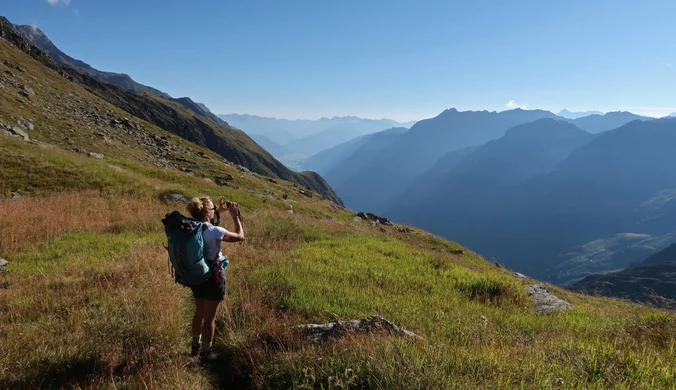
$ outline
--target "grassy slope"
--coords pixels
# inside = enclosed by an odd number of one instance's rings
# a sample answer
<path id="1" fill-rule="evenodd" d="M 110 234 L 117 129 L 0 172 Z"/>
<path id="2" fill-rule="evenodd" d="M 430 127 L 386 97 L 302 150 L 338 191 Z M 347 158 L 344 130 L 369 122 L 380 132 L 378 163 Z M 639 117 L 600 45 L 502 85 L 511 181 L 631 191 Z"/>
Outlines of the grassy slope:
<path id="1" fill-rule="evenodd" d="M 98 387 L 203 388 L 230 385 L 261 388 L 330 388 L 329 383 L 364 388 L 546 388 L 559 386 L 577 388 L 668 388 L 676 378 L 675 314 L 614 300 L 582 296 L 551 287 L 558 294 L 578 307 L 575 311 L 547 316 L 532 314 L 520 284 L 507 273 L 471 253 L 453 254 L 459 246 L 422 232 L 406 233 L 353 221 L 349 213 L 318 199 L 298 198 L 294 214 L 287 213 L 290 203 L 224 187 L 184 173 L 170 172 L 123 160 L 113 162 L 124 168 L 120 173 L 107 167 L 107 163 L 55 148 L 46 148 L 2 136 L 0 142 L 4 180 L 30 188 L 42 197 L 0 201 L 0 255 L 10 261 L 8 272 L 0 275 L 0 346 L 0 387 Z M 217 346 L 223 357 L 211 368 L 183 369 L 189 342 L 190 292 L 170 282 L 159 217 L 178 206 L 157 201 L 159 194 L 176 190 L 189 194 L 223 195 L 243 203 L 247 242 L 225 248 L 232 260 L 224 309 L 219 315 Z M 299 340 L 287 327 L 302 323 L 361 317 L 378 313 L 425 337 L 423 342 L 376 336 L 359 336 L 321 346 Z M 270 183 L 252 176 L 249 184 L 260 192 Z M 26 156 L 10 165 L 11 155 Z"/>

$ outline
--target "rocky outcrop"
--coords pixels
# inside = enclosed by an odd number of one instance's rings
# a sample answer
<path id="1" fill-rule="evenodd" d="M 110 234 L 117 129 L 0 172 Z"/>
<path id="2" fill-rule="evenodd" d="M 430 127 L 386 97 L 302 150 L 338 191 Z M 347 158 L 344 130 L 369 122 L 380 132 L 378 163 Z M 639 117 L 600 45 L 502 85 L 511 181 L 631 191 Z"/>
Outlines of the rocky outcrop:
<path id="1" fill-rule="evenodd" d="M 393 226 L 393 225 L 389 219 L 384 217 L 378 216 L 372 213 L 366 213 L 360 211 L 360 212 L 356 213 L 355 216 L 355 221 L 357 217 L 361 220 L 367 220 L 376 223 L 373 225 L 381 224 L 387 226 Z"/>
<path id="2" fill-rule="evenodd" d="M 532 307 L 536 312 L 544 314 L 553 313 L 558 311 L 574 309 L 574 307 L 569 303 L 551 294 L 544 284 L 525 285 L 525 288 L 528 294 L 532 299 Z"/>
<path id="3" fill-rule="evenodd" d="M 410 331 L 399 327 L 391 322 L 380 316 L 371 316 L 365 319 L 337 321 L 332 323 L 320 324 L 307 324 L 296 326 L 293 329 L 310 340 L 317 342 L 334 340 L 342 338 L 349 334 L 382 334 L 422 339 L 421 337 Z"/>
<path id="4" fill-rule="evenodd" d="M 1 121 L 0 122 L 0 134 L 4 134 L 10 136 L 19 137 L 26 141 L 30 141 L 29 135 L 25 131 L 20 128 L 16 126 L 11 126 Z"/>

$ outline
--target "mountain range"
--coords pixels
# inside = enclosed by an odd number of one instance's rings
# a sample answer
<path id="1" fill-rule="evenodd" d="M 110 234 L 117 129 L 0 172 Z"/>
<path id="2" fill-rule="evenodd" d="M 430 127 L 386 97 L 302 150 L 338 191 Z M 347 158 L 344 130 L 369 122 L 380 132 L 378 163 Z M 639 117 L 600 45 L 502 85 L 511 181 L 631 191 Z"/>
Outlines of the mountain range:
<path id="1" fill-rule="evenodd" d="M 299 168 L 301 161 L 315 154 L 361 136 L 385 130 L 394 127 L 410 127 L 414 122 L 401 123 L 390 119 L 366 119 L 353 116 L 323 118 L 316 120 L 299 119 L 295 120 L 281 119 L 251 115 L 228 114 L 218 116 L 235 127 L 241 129 L 254 138 L 265 139 L 270 151 L 276 158 L 290 166 Z"/>
<path id="2" fill-rule="evenodd" d="M 604 115 L 604 113 L 599 111 L 589 110 L 591 111 L 577 112 L 573 112 L 566 110 L 568 109 L 563 109 L 556 114 L 559 116 L 568 119 L 576 119 L 587 116 L 594 115 Z"/>
<path id="3" fill-rule="evenodd" d="M 410 129 L 392 130 L 360 137 L 315 155 L 303 162 L 303 169 L 313 169 L 323 175 L 349 207 L 386 215 L 394 220 L 416 225 L 468 246 L 489 257 L 494 257 L 507 266 L 561 284 L 571 283 L 593 273 L 624 268 L 639 256 L 646 256 L 662 248 L 671 238 L 676 228 L 668 219 L 674 212 L 670 188 L 676 188 L 667 168 L 673 162 L 667 147 L 671 141 L 673 119 L 656 120 L 625 112 L 618 112 L 567 119 L 546 111 L 465 112 L 449 109 L 434 118 L 418 122 Z M 643 237 L 638 240 L 619 237 Z"/>

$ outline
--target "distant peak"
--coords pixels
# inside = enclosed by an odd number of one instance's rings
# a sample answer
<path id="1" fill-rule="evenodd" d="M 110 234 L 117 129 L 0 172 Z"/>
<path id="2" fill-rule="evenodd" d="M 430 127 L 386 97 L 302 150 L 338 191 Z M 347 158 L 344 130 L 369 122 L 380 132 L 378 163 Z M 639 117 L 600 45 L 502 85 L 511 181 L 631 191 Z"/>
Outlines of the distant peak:
<path id="1" fill-rule="evenodd" d="M 563 109 L 557 113 L 558 116 L 563 117 L 569 119 L 576 119 L 588 116 L 595 115 L 604 115 L 604 113 L 602 112 L 593 110 L 576 112 L 570 111 L 566 109 Z"/>

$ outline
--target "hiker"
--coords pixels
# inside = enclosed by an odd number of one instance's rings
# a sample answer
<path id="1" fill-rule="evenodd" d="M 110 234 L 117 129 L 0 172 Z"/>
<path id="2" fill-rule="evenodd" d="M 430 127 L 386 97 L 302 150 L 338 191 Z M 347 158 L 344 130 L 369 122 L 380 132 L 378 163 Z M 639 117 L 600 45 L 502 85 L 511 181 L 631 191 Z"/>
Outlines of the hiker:
<path id="1" fill-rule="evenodd" d="M 186 207 L 193 218 L 207 225 L 202 234 L 204 242 L 204 258 L 208 261 L 210 266 L 221 268 L 215 270 L 215 276 L 200 285 L 191 287 L 195 300 L 196 308 L 192 325 L 192 341 L 191 356 L 212 359 L 213 355 L 211 350 L 215 329 L 215 318 L 220 305 L 226 295 L 226 285 L 225 260 L 222 265 L 220 259 L 225 259 L 221 251 L 221 242 L 238 242 L 244 240 L 244 232 L 239 216 L 239 206 L 236 202 L 226 203 L 223 197 L 219 197 L 219 208 L 215 207 L 211 199 L 206 197 L 193 198 Z M 234 221 L 235 232 L 231 232 L 221 227 L 212 225 L 215 216 L 227 210 Z"/>

